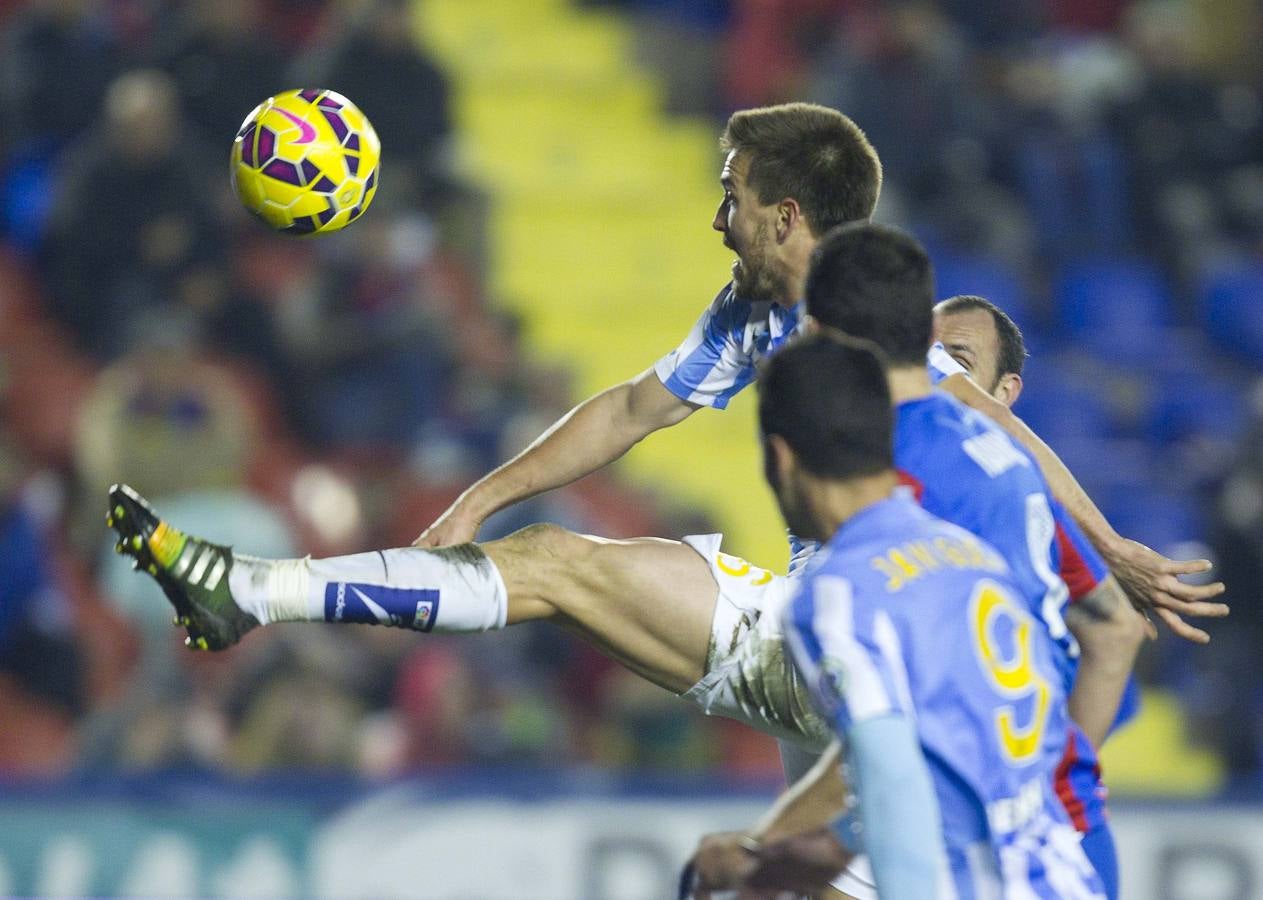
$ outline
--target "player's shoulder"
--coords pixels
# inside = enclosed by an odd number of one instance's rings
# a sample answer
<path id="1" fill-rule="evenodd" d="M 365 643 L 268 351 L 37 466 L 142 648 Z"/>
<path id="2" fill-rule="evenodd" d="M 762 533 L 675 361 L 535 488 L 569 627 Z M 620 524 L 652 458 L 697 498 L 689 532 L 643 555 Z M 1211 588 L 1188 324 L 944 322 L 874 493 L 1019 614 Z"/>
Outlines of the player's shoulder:
<path id="1" fill-rule="evenodd" d="M 920 401 L 900 407 L 897 417 L 897 453 L 932 455 L 942 466 L 960 465 L 958 474 L 964 478 L 969 473 L 979 472 L 993 478 L 1015 469 L 1035 474 L 1038 470 L 1032 456 L 996 423 L 984 414 L 971 408 L 944 391 L 936 389 L 929 396 Z"/>
<path id="2" fill-rule="evenodd" d="M 713 313 L 738 309 L 748 310 L 753 306 L 749 302 L 741 299 L 737 294 L 733 282 L 729 281 L 717 291 L 709 305 L 709 310 Z"/>

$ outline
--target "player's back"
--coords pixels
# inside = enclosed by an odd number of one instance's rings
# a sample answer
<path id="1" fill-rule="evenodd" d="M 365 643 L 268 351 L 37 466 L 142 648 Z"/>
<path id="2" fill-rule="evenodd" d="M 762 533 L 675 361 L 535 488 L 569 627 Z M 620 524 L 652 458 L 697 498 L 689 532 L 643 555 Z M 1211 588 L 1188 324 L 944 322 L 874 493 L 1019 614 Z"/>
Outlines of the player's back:
<path id="1" fill-rule="evenodd" d="M 899 404 L 896 410 L 895 463 L 903 479 L 915 492 L 924 509 L 979 536 L 996 548 L 1005 559 L 1027 609 L 1038 618 L 1055 645 L 1053 660 L 1064 688 L 1068 690 L 1078 649 L 1062 617 L 1070 594 L 1059 574 L 1060 553 L 1049 492 L 1034 460 L 989 419 L 942 392 L 935 391 L 927 397 Z"/>
<path id="2" fill-rule="evenodd" d="M 1052 774 L 1064 746 L 1068 722 L 1064 692 L 1048 652 L 1000 554 L 975 536 L 924 511 L 907 498 L 892 498 L 863 510 L 837 532 L 790 607 L 787 633 L 808 680 L 838 732 L 845 734 L 852 722 L 888 714 L 912 717 L 933 778 L 954 877 L 961 896 L 973 896 L 1002 876 L 1007 896 L 1094 896 L 1100 885 L 1052 788 Z"/>

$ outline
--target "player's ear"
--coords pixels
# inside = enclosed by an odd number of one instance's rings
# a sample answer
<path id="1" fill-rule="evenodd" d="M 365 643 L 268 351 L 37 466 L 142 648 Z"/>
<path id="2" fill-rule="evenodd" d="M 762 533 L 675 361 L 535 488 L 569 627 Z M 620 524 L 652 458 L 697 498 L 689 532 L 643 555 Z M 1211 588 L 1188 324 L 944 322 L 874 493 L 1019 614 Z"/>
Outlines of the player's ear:
<path id="1" fill-rule="evenodd" d="M 792 198 L 784 198 L 777 206 L 776 233 L 778 242 L 784 242 L 796 228 L 803 223 L 801 210 L 797 201 Z"/>
<path id="2" fill-rule="evenodd" d="M 764 464 L 765 476 L 775 492 L 780 486 L 789 483 L 796 466 L 796 455 L 786 440 L 780 434 L 765 435 L 764 442 Z"/>
<path id="3" fill-rule="evenodd" d="M 1021 394 L 1024 384 L 1021 376 L 1015 373 L 1007 373 L 1001 377 L 994 394 L 995 397 L 1007 407 L 1011 408 Z"/>

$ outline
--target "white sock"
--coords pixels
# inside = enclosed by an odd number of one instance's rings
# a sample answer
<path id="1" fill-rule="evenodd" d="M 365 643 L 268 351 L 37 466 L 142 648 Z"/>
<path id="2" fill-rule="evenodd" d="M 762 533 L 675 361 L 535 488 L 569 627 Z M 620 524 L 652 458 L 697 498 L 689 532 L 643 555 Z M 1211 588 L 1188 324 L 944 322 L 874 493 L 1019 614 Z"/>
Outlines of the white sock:
<path id="1" fill-rule="evenodd" d="M 285 621 L 321 621 L 393 625 L 420 631 L 471 632 L 503 628 L 507 617 L 507 590 L 495 564 L 474 544 L 435 549 L 401 548 L 323 559 L 269 560 L 235 554 L 228 584 L 236 603 L 264 624 Z"/>

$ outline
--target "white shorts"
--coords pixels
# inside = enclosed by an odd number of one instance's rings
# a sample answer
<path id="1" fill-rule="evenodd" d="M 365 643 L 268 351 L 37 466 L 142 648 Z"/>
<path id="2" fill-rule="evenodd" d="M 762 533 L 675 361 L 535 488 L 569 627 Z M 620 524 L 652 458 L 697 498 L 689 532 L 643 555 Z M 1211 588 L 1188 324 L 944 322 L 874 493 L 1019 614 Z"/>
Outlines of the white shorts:
<path id="1" fill-rule="evenodd" d="M 860 855 L 853 858 L 842 873 L 831 882 L 832 886 L 855 900 L 878 900 L 877 893 L 870 862 L 866 855 Z"/>
<path id="2" fill-rule="evenodd" d="M 780 615 L 791 594 L 792 581 L 720 551 L 722 534 L 690 535 L 683 540 L 707 561 L 719 587 L 705 677 L 683 695 L 708 714 L 730 718 L 814 752 L 822 752 L 833 737 L 827 722 L 815 712 L 806 686 L 785 652 Z"/>

